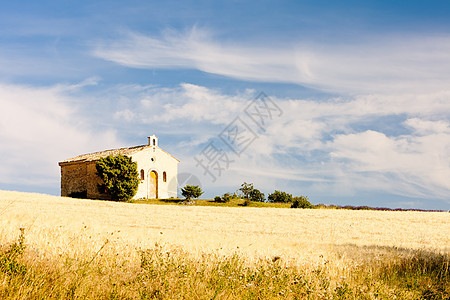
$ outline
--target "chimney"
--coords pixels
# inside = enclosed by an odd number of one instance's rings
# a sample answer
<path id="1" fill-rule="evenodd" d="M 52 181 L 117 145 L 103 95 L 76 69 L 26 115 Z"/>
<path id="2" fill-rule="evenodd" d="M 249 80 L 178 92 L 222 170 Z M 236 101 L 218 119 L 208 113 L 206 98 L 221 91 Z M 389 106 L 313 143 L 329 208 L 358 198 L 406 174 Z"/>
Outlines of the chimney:
<path id="1" fill-rule="evenodd" d="M 148 137 L 148 144 L 149 146 L 153 146 L 157 147 L 158 145 L 158 138 L 154 135 L 152 135 Z"/>

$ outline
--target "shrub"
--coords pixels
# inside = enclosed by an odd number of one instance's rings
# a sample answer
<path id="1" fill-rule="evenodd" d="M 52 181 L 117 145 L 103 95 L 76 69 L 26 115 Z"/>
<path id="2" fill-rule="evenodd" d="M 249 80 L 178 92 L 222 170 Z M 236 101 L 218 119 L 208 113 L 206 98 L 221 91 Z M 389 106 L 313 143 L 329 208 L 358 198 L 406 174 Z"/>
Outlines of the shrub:
<path id="1" fill-rule="evenodd" d="M 259 202 L 264 202 L 265 198 L 265 197 L 264 193 L 262 193 L 257 189 L 253 189 L 250 193 L 250 198 L 248 198 L 252 201 Z"/>
<path id="2" fill-rule="evenodd" d="M 223 200 L 221 201 L 225 203 L 230 201 L 233 197 L 230 193 L 226 193 L 222 196 L 221 200 Z"/>
<path id="3" fill-rule="evenodd" d="M 245 206 L 249 206 L 251 203 L 250 199 L 245 199 L 242 205 Z"/>
<path id="4" fill-rule="evenodd" d="M 298 197 L 293 197 L 293 202 L 291 206 L 291 208 L 314 208 L 314 207 L 309 201 L 308 197 L 303 195 Z"/>
<path id="5" fill-rule="evenodd" d="M 269 194 L 268 198 L 269 202 L 275 202 L 288 203 L 292 202 L 292 195 L 282 191 L 275 190 L 274 193 L 270 194 Z"/>
<path id="6" fill-rule="evenodd" d="M 259 202 L 263 202 L 265 200 L 265 196 L 263 192 L 262 194 L 258 189 L 254 188 L 253 184 L 244 182 L 238 190 L 239 192 L 240 190 L 243 199 L 253 201 Z"/>
<path id="7" fill-rule="evenodd" d="M 192 199 L 190 198 L 194 198 L 194 199 L 199 197 L 205 192 L 199 187 L 201 186 L 186 185 L 185 187 L 181 189 L 182 194 L 188 201 Z"/>
<path id="8" fill-rule="evenodd" d="M 253 184 L 252 183 L 248 183 L 244 182 L 238 190 L 239 191 L 242 193 L 242 198 L 245 199 L 250 199 L 251 192 L 254 190 Z"/>
<path id="9" fill-rule="evenodd" d="M 119 154 L 120 155 L 114 156 L 110 155 L 106 157 L 99 159 L 96 163 L 97 174 L 103 182 L 103 184 L 98 185 L 99 192 L 108 194 L 113 201 L 126 201 L 131 199 L 137 192 L 139 181 L 137 167 L 137 163 L 132 161 L 131 157 L 124 156 Z"/>
<path id="10" fill-rule="evenodd" d="M 18 241 L 12 244 L 6 252 L 0 252 L 0 271 L 10 276 L 19 275 L 24 275 L 27 271 L 27 267 L 20 262 L 23 254 L 26 247 L 24 241 L 25 241 L 24 232 L 24 228 L 20 228 L 20 233 Z"/>
<path id="11" fill-rule="evenodd" d="M 228 192 L 228 193 L 223 194 L 220 198 L 220 196 L 217 196 L 214 198 L 215 202 L 222 203 L 226 203 L 233 199 L 235 199 L 237 198 L 235 194 L 232 194 Z"/>

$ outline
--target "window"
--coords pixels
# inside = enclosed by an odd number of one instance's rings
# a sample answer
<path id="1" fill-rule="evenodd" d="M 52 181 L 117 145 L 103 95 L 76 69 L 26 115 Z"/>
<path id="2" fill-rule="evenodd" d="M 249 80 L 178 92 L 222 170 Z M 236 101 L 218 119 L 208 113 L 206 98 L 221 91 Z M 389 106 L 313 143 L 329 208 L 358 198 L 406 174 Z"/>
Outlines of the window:
<path id="1" fill-rule="evenodd" d="M 141 169 L 140 174 L 141 180 L 144 180 L 144 175 L 145 173 L 143 169 Z"/>
<path id="2" fill-rule="evenodd" d="M 166 173 L 164 170 L 163 175 L 163 182 L 166 182 L 167 178 L 166 180 Z"/>

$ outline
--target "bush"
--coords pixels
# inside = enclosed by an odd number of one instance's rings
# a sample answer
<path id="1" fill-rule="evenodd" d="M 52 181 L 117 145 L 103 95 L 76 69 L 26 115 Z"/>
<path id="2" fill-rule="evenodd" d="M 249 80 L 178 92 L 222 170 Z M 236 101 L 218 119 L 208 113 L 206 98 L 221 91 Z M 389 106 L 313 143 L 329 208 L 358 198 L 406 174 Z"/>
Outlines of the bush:
<path id="1" fill-rule="evenodd" d="M 241 195 L 243 199 L 251 201 L 262 202 L 265 200 L 265 196 L 263 192 L 262 194 L 258 189 L 254 188 L 253 184 L 244 182 L 238 190 L 239 191 L 241 192 Z"/>
<path id="2" fill-rule="evenodd" d="M 269 202 L 274 202 L 289 203 L 293 201 L 292 196 L 292 194 L 288 194 L 288 193 L 276 190 L 275 191 L 275 192 L 271 194 L 269 194 L 268 198 Z"/>
<path id="3" fill-rule="evenodd" d="M 249 199 L 245 199 L 242 205 L 245 206 L 250 206 L 251 202 Z"/>
<path id="4" fill-rule="evenodd" d="M 218 196 L 214 197 L 214 202 L 220 203 L 224 203 L 229 202 L 231 198 L 230 193 L 226 193 L 221 196 Z"/>
<path id="5" fill-rule="evenodd" d="M 252 183 L 248 183 L 244 182 L 238 190 L 239 191 L 242 193 L 242 198 L 245 199 L 250 199 L 251 192 L 254 190 L 253 184 Z"/>
<path id="6" fill-rule="evenodd" d="M 119 154 L 120 155 L 114 156 L 110 155 L 99 159 L 96 163 L 97 174 L 103 182 L 103 184 L 98 185 L 99 192 L 108 194 L 113 201 L 126 201 L 131 199 L 137 192 L 139 181 L 137 167 L 137 163 L 132 161 L 131 157 L 124 156 Z"/>
<path id="7" fill-rule="evenodd" d="M 221 203 L 225 203 L 229 202 L 232 199 L 236 198 L 236 195 L 229 193 L 227 193 L 223 194 L 220 198 L 220 196 L 217 196 L 214 198 L 215 202 Z"/>
<path id="8" fill-rule="evenodd" d="M 250 199 L 251 201 L 260 202 L 264 202 L 265 198 L 265 197 L 264 193 L 262 193 L 257 189 L 253 189 L 250 193 Z"/>
<path id="9" fill-rule="evenodd" d="M 293 204 L 292 202 L 291 208 L 314 208 L 314 207 L 309 201 L 308 197 L 303 195 L 299 197 L 294 197 L 293 200 Z"/>
<path id="10" fill-rule="evenodd" d="M 232 193 L 225 193 L 224 195 L 223 193 L 222 199 L 221 197 L 222 202 L 226 203 L 230 201 L 232 198 L 233 200 L 233 195 L 230 194 Z"/>
<path id="11" fill-rule="evenodd" d="M 192 199 L 190 198 L 194 198 L 194 199 L 199 197 L 205 192 L 199 187 L 201 186 L 186 185 L 185 187 L 181 189 L 182 194 L 188 201 Z"/>
<path id="12" fill-rule="evenodd" d="M 12 244 L 6 252 L 0 251 L 0 272 L 4 273 L 10 276 L 19 275 L 24 275 L 27 271 L 27 267 L 20 262 L 23 254 L 26 247 L 24 241 L 25 241 L 24 232 L 24 228 L 20 228 L 20 233 L 18 241 Z"/>

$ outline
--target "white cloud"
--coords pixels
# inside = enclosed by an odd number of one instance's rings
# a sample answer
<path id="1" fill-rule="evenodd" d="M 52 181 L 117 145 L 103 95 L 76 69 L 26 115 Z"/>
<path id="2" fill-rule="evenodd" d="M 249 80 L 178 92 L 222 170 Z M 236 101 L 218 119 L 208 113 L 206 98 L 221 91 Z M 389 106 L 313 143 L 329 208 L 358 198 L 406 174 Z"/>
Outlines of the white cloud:
<path id="1" fill-rule="evenodd" d="M 379 132 L 368 130 L 368 131 L 352 134 L 344 134 L 336 136 L 328 145 L 332 159 L 343 164 L 343 177 L 352 178 L 355 188 L 379 189 L 381 186 L 388 191 L 407 196 L 424 197 L 436 197 L 448 200 L 450 192 L 450 156 L 448 155 L 450 147 L 450 134 L 432 134 L 424 136 L 405 135 L 396 137 L 388 137 L 384 134 Z"/>
<path id="2" fill-rule="evenodd" d="M 240 48 L 233 45 L 223 45 L 214 41 L 208 32 L 194 27 L 192 30 L 182 33 L 167 30 L 160 39 L 129 32 L 124 38 L 116 41 L 100 43 L 94 51 L 94 55 L 124 65 L 137 68 L 195 68 L 207 72 L 245 79 L 251 79 L 281 82 L 298 71 L 292 63 L 295 59 L 294 52 L 278 49 L 276 55 L 272 49 L 266 50 L 266 47 L 252 47 Z M 288 81 L 297 81 L 293 79 Z"/>
<path id="3" fill-rule="evenodd" d="M 94 130 L 90 125 L 90 120 L 83 116 L 82 112 L 77 111 L 77 99 L 68 95 L 77 86 L 63 85 L 39 88 L 21 85 L 0 84 L 0 142 L 0 153 L 3 159 L 0 169 L 0 184 L 14 184 L 42 186 L 54 186 L 59 180 L 59 171 L 58 162 L 65 159 L 79 154 L 102 149 L 106 146 L 118 143 L 113 130 L 102 131 Z M 90 80 L 84 84 L 93 83 Z"/>
<path id="4" fill-rule="evenodd" d="M 188 121 L 193 123 L 208 122 L 215 124 L 227 124 L 231 118 L 240 112 L 247 101 L 253 96 L 253 92 L 248 90 L 243 93 L 232 96 L 222 94 L 218 91 L 201 86 L 187 83 L 183 83 L 177 88 L 172 89 L 151 87 L 147 88 L 143 87 L 137 99 L 123 109 L 116 112 L 116 117 L 128 121 L 138 120 L 140 122 L 151 124 L 169 123 L 182 120 Z"/>
<path id="5" fill-rule="evenodd" d="M 442 120 L 436 121 L 424 120 L 417 118 L 412 118 L 407 120 L 403 123 L 408 126 L 414 129 L 415 133 L 421 135 L 439 134 L 442 133 L 450 134 L 450 124 L 448 121 Z"/>
<path id="6" fill-rule="evenodd" d="M 243 103 L 248 95 L 229 96 L 221 94 L 213 90 L 200 86 L 184 83 L 186 84 L 182 84 L 178 96 L 181 101 L 177 103 L 172 102 L 164 105 L 165 114 L 155 120 L 169 122 L 181 119 L 188 119 L 195 122 L 202 121 L 208 121 L 214 124 L 223 124 L 229 122 L 230 118 L 241 110 Z"/>
<path id="7" fill-rule="evenodd" d="M 450 138 L 448 116 L 450 112 L 450 103 L 444 100 L 450 95 L 447 91 L 431 94 L 410 94 L 357 96 L 349 98 L 337 98 L 319 102 L 313 100 L 272 98 L 283 111 L 282 116 L 269 121 L 267 127 L 240 157 L 234 156 L 230 168 L 220 180 L 220 184 L 227 184 L 237 180 L 252 178 L 266 187 L 280 185 L 280 181 L 287 180 L 311 183 L 311 189 L 329 190 L 338 195 L 353 195 L 363 191 L 378 191 L 411 197 L 449 199 L 450 191 L 450 155 Z M 154 125 L 167 124 L 168 128 L 181 123 L 186 130 L 179 131 L 180 143 L 178 148 L 183 149 L 183 168 L 196 171 L 198 176 L 208 181 L 208 176 L 203 176 L 201 168 L 196 168 L 192 156 L 198 154 L 210 139 L 218 141 L 218 135 L 237 115 L 254 127 L 242 111 L 255 95 L 252 91 L 235 95 L 226 95 L 216 90 L 190 84 L 184 84 L 173 90 L 155 88 L 141 95 L 149 103 L 137 106 L 131 113 L 137 116 L 134 122 Z M 395 128 L 394 133 L 383 132 L 383 125 Z M 394 124 L 382 124 L 392 115 Z M 365 129 L 358 124 L 368 122 L 369 129 Z M 163 104 L 171 97 L 176 100 L 169 104 Z M 186 139 L 186 133 L 193 139 Z"/>
<path id="8" fill-rule="evenodd" d="M 150 37 L 132 32 L 115 41 L 106 41 L 97 45 L 94 55 L 123 65 L 138 68 L 191 68 L 236 78 L 259 81 L 295 83 L 324 90 L 348 93 L 382 93 L 438 91 L 447 89 L 450 76 L 450 36 L 395 36 L 366 38 L 351 44 L 322 45 L 303 40 L 292 40 L 290 46 L 275 46 L 266 42 L 260 45 L 245 46 L 215 41 L 212 35 L 204 30 L 194 28 L 183 33 L 171 31 L 165 32 L 160 38 Z"/>
<path id="9" fill-rule="evenodd" d="M 130 122 L 136 118 L 136 114 L 129 109 L 125 109 L 125 110 L 118 111 L 115 113 L 114 114 L 114 118 L 117 120 L 126 120 L 124 121 Z"/>

